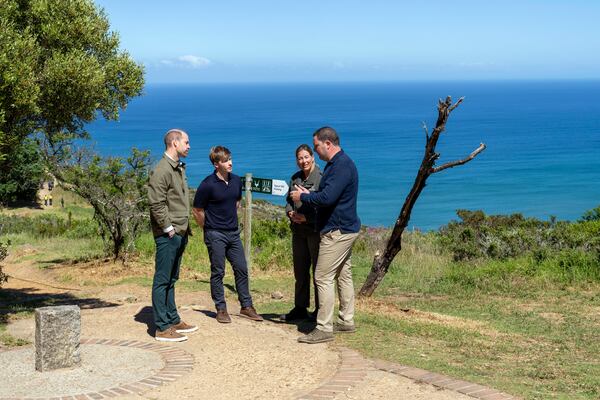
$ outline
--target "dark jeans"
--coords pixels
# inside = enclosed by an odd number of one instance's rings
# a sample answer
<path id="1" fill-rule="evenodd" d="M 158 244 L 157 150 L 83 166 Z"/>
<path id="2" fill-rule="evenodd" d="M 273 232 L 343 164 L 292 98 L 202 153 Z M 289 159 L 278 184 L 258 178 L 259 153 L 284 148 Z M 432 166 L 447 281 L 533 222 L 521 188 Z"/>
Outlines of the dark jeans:
<path id="1" fill-rule="evenodd" d="M 320 237 L 320 233 L 297 230 L 292 233 L 292 244 L 295 284 L 295 299 L 294 304 L 296 308 L 302 308 L 307 309 L 310 305 L 310 288 L 312 283 L 315 296 L 315 309 L 318 309 L 318 296 L 314 278 L 314 274 L 318 256 Z M 313 277 L 311 280 L 311 271 Z"/>
<path id="2" fill-rule="evenodd" d="M 179 323 L 180 319 L 175 302 L 175 284 L 179 277 L 179 273 L 182 256 L 188 241 L 188 235 L 182 236 L 177 234 L 170 238 L 167 234 L 155 237 L 156 249 L 155 274 L 154 275 L 152 291 L 152 301 L 155 324 L 160 331 L 163 331 L 172 325 Z"/>
<path id="3" fill-rule="evenodd" d="M 241 240 L 239 235 L 239 231 L 223 231 L 210 229 L 204 231 L 204 241 L 208 250 L 211 266 L 211 275 L 210 282 L 212 298 L 217 310 L 226 308 L 226 304 L 224 292 L 223 281 L 225 270 L 225 260 L 227 259 L 232 266 L 235 280 L 235 287 L 238 295 L 238 299 L 242 307 L 247 307 L 252 306 L 252 300 L 249 289 L 248 269 Z"/>

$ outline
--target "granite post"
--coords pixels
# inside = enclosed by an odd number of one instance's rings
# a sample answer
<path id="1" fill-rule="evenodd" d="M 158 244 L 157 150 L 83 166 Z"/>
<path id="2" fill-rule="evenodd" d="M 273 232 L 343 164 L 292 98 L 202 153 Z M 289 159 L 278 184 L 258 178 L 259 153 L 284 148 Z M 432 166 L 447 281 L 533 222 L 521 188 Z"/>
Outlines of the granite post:
<path id="1" fill-rule="evenodd" d="M 81 325 L 80 310 L 78 306 L 74 305 L 58 306 L 43 307 L 35 309 L 35 321 L 36 325 L 35 336 L 35 351 L 36 355 L 35 368 L 39 371 L 46 371 L 63 368 L 78 366 L 81 360 L 80 353 L 80 337 Z"/>

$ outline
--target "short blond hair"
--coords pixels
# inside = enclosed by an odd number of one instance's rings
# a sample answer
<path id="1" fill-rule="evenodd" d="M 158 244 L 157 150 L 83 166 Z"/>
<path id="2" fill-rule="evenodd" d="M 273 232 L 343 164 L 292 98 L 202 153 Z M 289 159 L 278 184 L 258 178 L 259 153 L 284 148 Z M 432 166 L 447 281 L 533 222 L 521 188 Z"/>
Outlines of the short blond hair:
<path id="1" fill-rule="evenodd" d="M 220 146 L 215 146 L 211 148 L 209 155 L 210 160 L 213 165 L 218 162 L 223 162 L 228 160 L 231 159 L 231 152 L 228 148 L 218 145 Z"/>

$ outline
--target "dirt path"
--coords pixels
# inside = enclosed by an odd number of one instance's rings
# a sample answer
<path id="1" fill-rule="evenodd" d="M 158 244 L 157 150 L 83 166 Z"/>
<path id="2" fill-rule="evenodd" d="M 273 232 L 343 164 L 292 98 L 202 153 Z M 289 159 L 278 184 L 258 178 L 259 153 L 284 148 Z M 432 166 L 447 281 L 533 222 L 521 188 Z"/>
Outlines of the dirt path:
<path id="1" fill-rule="evenodd" d="M 133 399 L 323 399 L 420 399 L 443 400 L 472 398 L 463 394 L 422 383 L 377 368 L 377 364 L 335 344 L 301 345 L 295 340 L 300 334 L 294 327 L 267 321 L 258 323 L 234 316 L 232 324 L 224 325 L 215 322 L 211 297 L 205 292 L 177 294 L 178 305 L 183 319 L 200 327 L 199 331 L 190 335 L 190 340 L 173 346 L 192 354 L 195 360 L 191 372 L 175 381 L 139 394 L 129 394 L 122 397 Z M 90 289 L 74 287 L 70 288 L 53 281 L 51 275 L 28 264 L 9 263 L 4 270 L 13 277 L 3 289 L 19 295 L 16 300 L 27 298 L 52 298 L 57 304 L 77 302 L 82 308 L 82 337 L 131 340 L 154 343 L 152 316 L 148 289 L 133 285 L 110 286 Z M 34 323 L 32 318 L 9 321 L 8 332 L 13 336 L 33 341 Z"/>

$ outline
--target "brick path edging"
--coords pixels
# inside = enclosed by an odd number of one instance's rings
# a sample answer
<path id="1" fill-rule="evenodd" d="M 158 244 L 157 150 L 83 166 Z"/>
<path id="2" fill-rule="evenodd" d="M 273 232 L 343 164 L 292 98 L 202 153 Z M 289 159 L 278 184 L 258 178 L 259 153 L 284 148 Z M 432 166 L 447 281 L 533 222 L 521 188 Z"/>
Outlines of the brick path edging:
<path id="1" fill-rule="evenodd" d="M 422 369 L 404 366 L 399 364 L 381 360 L 370 360 L 363 357 L 357 352 L 346 348 L 340 348 L 340 360 L 336 374 L 327 380 L 316 389 L 296 398 L 298 400 L 315 400 L 332 399 L 339 393 L 345 392 L 363 382 L 369 370 L 381 370 L 408 378 L 417 382 L 429 384 L 441 388 L 461 393 L 480 400 L 518 400 L 518 398 L 491 388 L 439 374 L 430 372 Z"/>
<path id="2" fill-rule="evenodd" d="M 334 398 L 339 393 L 344 392 L 357 385 L 364 380 L 369 369 L 373 369 L 373 362 L 361 356 L 358 352 L 345 348 L 340 348 L 340 361 L 336 373 L 318 388 L 298 397 L 297 400 L 317 400 Z"/>
<path id="3" fill-rule="evenodd" d="M 27 400 L 31 399 L 40 400 L 98 400 L 116 397 L 121 395 L 132 394 L 140 394 L 176 380 L 191 371 L 194 365 L 194 356 L 191 354 L 181 349 L 162 344 L 145 342 L 134 340 L 83 338 L 80 342 L 81 345 L 91 344 L 115 346 L 138 348 L 158 353 L 162 358 L 164 362 L 164 367 L 154 374 L 138 381 L 125 383 L 103 390 L 95 392 L 89 392 L 66 396 L 43 398 L 38 397 L 32 398 L 0 398 L 0 400 Z M 4 351 L 11 351 L 7 349 Z"/>
<path id="4" fill-rule="evenodd" d="M 518 398 L 491 388 L 465 381 L 457 379 L 444 375 L 427 371 L 422 369 L 410 367 L 382 360 L 374 360 L 374 367 L 380 370 L 392 373 L 420 382 L 430 384 L 437 387 L 461 393 L 480 400 L 518 400 Z"/>

